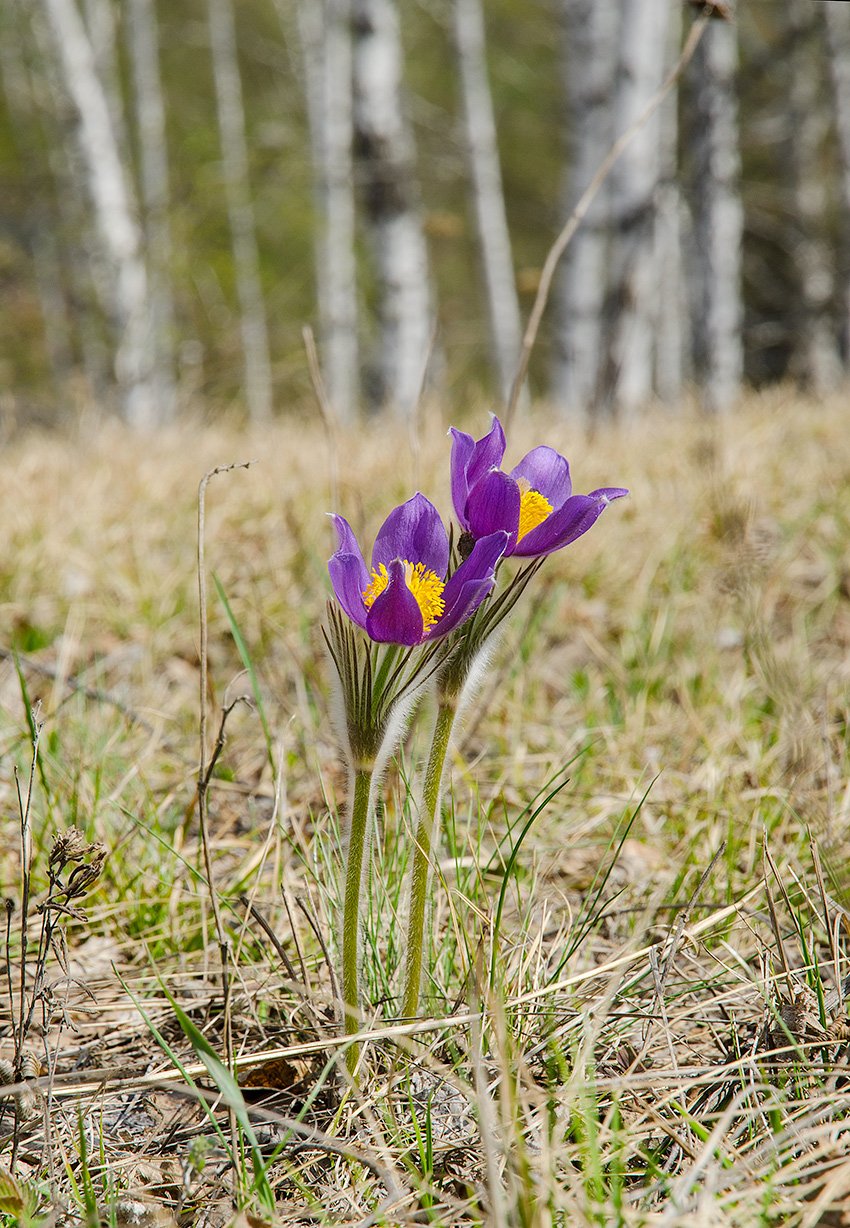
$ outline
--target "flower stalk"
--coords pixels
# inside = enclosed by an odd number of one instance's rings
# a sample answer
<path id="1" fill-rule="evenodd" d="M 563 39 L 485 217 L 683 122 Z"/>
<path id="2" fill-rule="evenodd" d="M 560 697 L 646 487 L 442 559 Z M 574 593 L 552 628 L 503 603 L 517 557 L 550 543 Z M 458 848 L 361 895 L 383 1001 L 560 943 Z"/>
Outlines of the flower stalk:
<path id="1" fill-rule="evenodd" d="M 361 987 L 363 916 L 368 883 L 376 799 L 386 766 L 396 749 L 424 687 L 444 663 L 452 643 L 444 639 L 410 647 L 372 642 L 331 603 L 324 635 L 337 677 L 335 721 L 348 768 L 350 795 L 341 923 L 341 1012 L 344 1035 L 353 1036 L 359 1029 L 362 1017 Z M 353 1074 L 359 1058 L 359 1045 L 351 1044 L 347 1051 L 347 1066 Z"/>
<path id="2" fill-rule="evenodd" d="M 362 919 L 361 898 L 366 875 L 364 871 L 367 865 L 366 854 L 371 842 L 372 812 L 372 768 L 361 768 L 355 772 L 344 888 L 342 933 L 342 968 L 341 987 L 345 1034 L 349 1036 L 356 1033 L 360 1026 L 360 980 Z M 349 1070 L 354 1073 L 359 1055 L 359 1045 L 353 1044 L 348 1047 L 346 1058 Z"/>
<path id="3" fill-rule="evenodd" d="M 436 719 L 426 771 L 413 852 L 402 1012 L 404 1018 L 414 1018 L 418 1010 L 421 986 L 427 896 L 433 846 L 446 760 L 457 713 L 457 697 L 441 696 L 438 702 Z"/>
<path id="4" fill-rule="evenodd" d="M 418 1012 L 421 990 L 428 891 L 433 848 L 436 843 L 441 794 L 448 751 L 459 716 L 476 693 L 493 650 L 499 638 L 501 624 L 511 611 L 542 564 L 543 559 L 535 559 L 520 568 L 498 596 L 490 595 L 456 635 L 452 650 L 436 675 L 437 711 L 422 791 L 418 823 L 414 843 L 408 915 L 402 1014 L 403 1018 L 415 1018 Z"/>

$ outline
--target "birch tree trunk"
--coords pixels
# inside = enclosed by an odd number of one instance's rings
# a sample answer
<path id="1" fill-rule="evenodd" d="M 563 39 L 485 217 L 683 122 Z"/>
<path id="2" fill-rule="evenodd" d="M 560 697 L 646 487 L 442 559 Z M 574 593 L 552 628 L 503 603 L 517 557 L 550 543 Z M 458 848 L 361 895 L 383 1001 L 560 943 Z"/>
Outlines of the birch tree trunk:
<path id="1" fill-rule="evenodd" d="M 684 211 L 678 168 L 678 108 L 674 105 L 662 107 L 659 118 L 659 180 L 655 221 L 654 245 L 657 276 L 657 309 L 654 380 L 658 397 L 669 406 L 678 406 L 681 398 L 688 313 L 683 264 L 682 216 Z M 671 7 L 665 42 L 665 61 L 662 74 L 665 78 L 679 58 L 682 30 L 682 18 L 680 6 L 674 3 Z"/>
<path id="2" fill-rule="evenodd" d="M 379 295 L 380 358 L 379 363 L 379 400 L 402 416 L 409 416 L 416 407 L 432 333 L 427 249 L 414 180 L 414 155 L 412 137 L 402 111 L 402 52 L 397 9 L 393 0 L 353 0 L 355 109 L 354 116 L 358 181 L 364 193 L 365 207 L 374 252 Z"/>
<path id="3" fill-rule="evenodd" d="M 249 179 L 249 165 L 242 91 L 238 65 L 234 18 L 231 0 L 208 0 L 208 18 L 226 194 L 229 217 L 239 304 L 245 375 L 245 388 L 250 420 L 257 423 L 269 421 L 272 409 L 272 386 L 267 321 L 262 291 L 259 257 Z"/>
<path id="4" fill-rule="evenodd" d="M 606 179 L 563 257 L 556 284 L 555 307 L 556 320 L 552 382 L 552 397 L 565 413 L 585 423 L 593 414 L 597 401 L 602 350 L 603 307 L 606 294 L 610 184 Z M 564 194 L 564 216 L 568 217 L 614 140 L 611 103 L 615 79 L 619 0 L 561 0 L 562 48 L 568 114 L 571 137 Z"/>
<path id="5" fill-rule="evenodd" d="M 829 125 L 829 117 L 820 97 L 820 73 L 821 47 L 816 21 L 817 10 L 806 0 L 791 0 L 788 7 L 791 53 L 788 123 L 788 160 L 796 215 L 797 233 L 793 253 L 800 293 L 800 312 L 798 317 L 795 361 L 796 373 L 818 393 L 824 393 L 835 387 L 840 378 L 841 366 L 830 311 L 834 286 L 833 269 L 834 259 L 823 234 L 826 187 L 821 159 L 823 142 Z"/>
<path id="6" fill-rule="evenodd" d="M 351 22 L 350 0 L 299 0 L 298 12 L 319 230 L 316 246 L 317 281 L 323 373 L 327 394 L 339 421 L 349 422 L 354 418 L 358 399 L 358 341 L 355 243 L 355 211 L 352 162 L 353 116 Z M 283 21 L 281 7 L 287 0 L 276 0 Z"/>
<path id="7" fill-rule="evenodd" d="M 843 210 L 843 239 L 845 251 L 845 262 L 850 248 L 850 8 L 845 4 L 827 4 L 824 9 L 829 46 L 829 60 L 835 106 L 834 111 L 841 166 L 840 187 Z M 843 318 L 841 331 L 845 362 L 845 370 L 850 361 L 850 278 L 845 278 L 842 299 Z"/>
<path id="8" fill-rule="evenodd" d="M 660 116 L 657 110 L 620 156 L 610 176 L 612 239 L 608 297 L 606 307 L 606 347 L 603 397 L 607 407 L 620 416 L 630 417 L 649 400 L 653 392 L 654 340 L 658 286 L 654 260 L 654 236 L 660 165 Z M 670 0 L 622 0 L 615 106 L 615 136 L 623 132 L 634 120 L 661 84 Z M 676 105 L 672 96 L 663 105 Z"/>
<path id="9" fill-rule="evenodd" d="M 174 315 L 170 281 L 172 246 L 169 218 L 169 187 L 164 104 L 159 67 L 159 38 L 154 0 L 128 0 L 130 21 L 129 40 L 135 90 L 136 116 L 139 139 L 141 170 L 141 189 L 147 245 L 149 281 L 156 359 L 154 376 L 157 386 L 162 419 L 173 418 L 175 393 L 173 375 Z"/>
<path id="10" fill-rule="evenodd" d="M 127 150 L 127 139 L 123 97 L 121 89 L 119 75 L 115 9 L 111 0 L 83 0 L 81 13 L 93 51 L 96 73 L 106 96 L 114 133 L 119 150 Z"/>
<path id="11" fill-rule="evenodd" d="M 711 20 L 703 35 L 692 60 L 693 108 L 690 145 L 694 163 L 693 218 L 694 262 L 692 283 L 694 364 L 704 408 L 712 412 L 727 410 L 739 395 L 743 371 L 741 272 L 743 213 L 739 192 L 740 163 L 735 82 L 737 59 L 737 29 L 733 20 Z"/>
<path id="12" fill-rule="evenodd" d="M 100 239 L 107 256 L 115 320 L 119 338 L 114 370 L 122 393 L 124 417 L 134 428 L 149 429 L 160 420 L 154 377 L 153 334 L 145 264 L 141 256 L 139 231 L 133 212 L 130 191 L 121 161 L 106 96 L 96 72 L 92 47 L 74 0 L 42 0 L 52 29 L 65 86 L 80 117 L 79 136 Z"/>
<path id="13" fill-rule="evenodd" d="M 522 339 L 522 326 L 502 184 L 496 128 L 487 73 L 484 17 L 480 0 L 454 0 L 455 34 L 458 53 L 468 149 L 470 158 L 477 225 L 485 277 L 494 363 L 503 400 L 507 403 L 517 367 Z"/>

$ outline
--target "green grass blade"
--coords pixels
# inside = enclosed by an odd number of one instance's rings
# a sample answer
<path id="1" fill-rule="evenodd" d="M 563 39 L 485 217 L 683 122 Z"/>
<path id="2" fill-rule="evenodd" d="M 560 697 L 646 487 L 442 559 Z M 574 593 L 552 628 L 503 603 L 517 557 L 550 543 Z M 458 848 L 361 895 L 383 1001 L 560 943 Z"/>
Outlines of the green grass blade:
<path id="1" fill-rule="evenodd" d="M 170 1002 L 182 1029 L 190 1042 L 198 1058 L 204 1065 L 227 1105 L 233 1109 L 249 1145 L 254 1173 L 254 1186 L 261 1202 L 272 1214 L 275 1210 L 275 1198 L 267 1177 L 266 1168 L 258 1142 L 249 1118 L 247 1105 L 235 1078 L 223 1063 L 202 1034 L 177 1004 L 165 986 L 163 990 Z"/>

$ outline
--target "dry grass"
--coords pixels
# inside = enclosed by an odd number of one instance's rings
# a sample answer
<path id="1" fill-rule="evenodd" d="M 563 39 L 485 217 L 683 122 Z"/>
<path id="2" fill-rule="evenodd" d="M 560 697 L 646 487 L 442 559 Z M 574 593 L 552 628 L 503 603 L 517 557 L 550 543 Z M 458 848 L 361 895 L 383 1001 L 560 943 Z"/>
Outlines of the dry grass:
<path id="1" fill-rule="evenodd" d="M 548 441 L 569 457 L 578 491 L 621 482 L 633 490 L 583 539 L 545 564 L 532 599 L 518 609 L 456 754 L 434 909 L 428 1005 L 434 1016 L 410 1066 L 392 1025 L 410 805 L 401 761 L 388 797 L 369 931 L 367 975 L 375 1031 L 360 1089 L 344 1089 L 333 1061 L 332 985 L 322 943 L 333 945 L 338 816 L 345 788 L 329 722 L 321 636 L 330 536 L 327 448 L 318 428 L 292 421 L 260 435 L 185 426 L 141 444 L 115 426 L 86 424 L 75 437 L 33 436 L 6 443 L 0 465 L 0 759 L 2 893 L 16 903 L 9 930 L 14 982 L 20 960 L 20 838 L 15 768 L 25 791 L 31 753 L 27 708 L 39 702 L 43 727 L 32 801 L 34 851 L 29 960 L 35 958 L 52 840 L 72 824 L 109 850 L 100 880 L 65 926 L 70 965 L 47 959 L 51 995 L 36 1012 L 28 1044 L 43 1064 L 43 1114 L 16 1120 L 10 1098 L 0 1121 L 0 1163 L 56 1200 L 59 1215 L 140 1224 L 233 1219 L 226 1111 L 219 1139 L 201 1103 L 212 1083 L 178 1024 L 168 992 L 215 1049 L 222 1043 L 218 957 L 194 811 L 199 674 L 195 557 L 197 481 L 213 465 L 259 458 L 254 467 L 215 478 L 207 490 L 207 562 L 225 591 L 259 679 L 275 771 L 255 706 L 234 709 L 210 800 L 216 882 L 237 959 L 234 1029 L 240 1068 L 277 1087 L 277 1099 L 251 1106 L 256 1142 L 264 1158 L 282 1222 L 566 1224 L 837 1224 L 850 1191 L 843 998 L 832 991 L 847 975 L 844 898 L 850 794 L 847 736 L 850 659 L 850 441 L 842 399 L 821 406 L 776 390 L 718 424 L 659 416 L 591 439 L 539 417 L 515 429 L 508 458 Z M 448 446 L 442 412 L 429 407 L 416 458 L 404 433 L 375 425 L 340 441 L 341 509 L 368 540 L 390 508 L 418 486 L 448 514 Z M 211 737 L 222 704 L 251 691 L 230 627 L 209 581 Z M 239 898 L 248 894 L 285 947 L 290 969 Z M 0 1061 L 14 1053 L 8 996 L 0 1003 Z M 509 857 L 528 814 L 552 792 L 513 860 Z M 252 1181 L 250 1155 L 240 1163 L 243 1195 Z M 825 865 L 819 886 L 812 847 Z"/>

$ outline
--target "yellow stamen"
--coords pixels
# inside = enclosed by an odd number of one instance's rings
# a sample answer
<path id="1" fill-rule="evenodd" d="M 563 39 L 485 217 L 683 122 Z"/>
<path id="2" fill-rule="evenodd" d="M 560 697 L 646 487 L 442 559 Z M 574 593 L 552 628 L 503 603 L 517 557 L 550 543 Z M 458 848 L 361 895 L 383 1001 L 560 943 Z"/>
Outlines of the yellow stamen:
<path id="1" fill-rule="evenodd" d="M 433 572 L 426 570 L 423 563 L 412 564 L 404 559 L 405 580 L 421 611 L 425 630 L 432 626 L 442 614 L 445 608 L 442 596 L 445 585 Z M 385 567 L 382 563 L 379 570 L 374 570 L 371 574 L 372 583 L 362 596 L 367 609 L 371 607 L 378 595 L 384 591 L 389 581 L 389 576 Z"/>
<path id="2" fill-rule="evenodd" d="M 551 513 L 553 509 L 548 500 L 536 490 L 531 489 L 527 479 L 519 478 L 518 483 L 521 493 L 521 500 L 517 541 L 521 540 L 525 535 L 544 521 Z"/>

